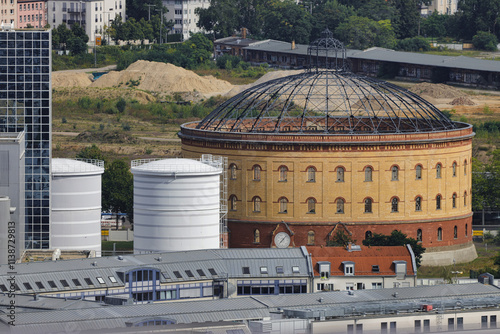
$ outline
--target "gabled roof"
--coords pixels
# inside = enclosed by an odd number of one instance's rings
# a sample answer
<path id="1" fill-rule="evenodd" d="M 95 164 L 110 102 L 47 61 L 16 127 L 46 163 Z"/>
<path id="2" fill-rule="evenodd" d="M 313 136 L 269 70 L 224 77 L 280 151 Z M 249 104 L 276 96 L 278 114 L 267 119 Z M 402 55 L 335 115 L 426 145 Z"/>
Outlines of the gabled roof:
<path id="1" fill-rule="evenodd" d="M 355 265 L 354 276 L 396 276 L 393 261 L 406 261 L 407 265 L 407 275 L 411 276 L 415 275 L 416 270 L 413 266 L 412 256 L 406 246 L 376 246 L 372 247 L 366 246 L 361 246 L 361 251 L 350 251 L 343 247 L 307 247 L 307 250 L 311 253 L 312 257 L 314 276 L 320 276 L 317 263 L 321 261 L 326 261 L 331 263 L 331 276 L 344 276 L 343 262 L 353 262 Z M 374 265 L 378 265 L 379 271 L 375 272 L 372 270 Z"/>
<path id="2" fill-rule="evenodd" d="M 260 41 L 256 40 L 246 38 L 238 37 L 231 36 L 233 37 L 229 37 L 218 39 L 214 41 L 214 45 L 221 44 L 227 45 L 244 46 L 252 45 L 252 44 Z"/>

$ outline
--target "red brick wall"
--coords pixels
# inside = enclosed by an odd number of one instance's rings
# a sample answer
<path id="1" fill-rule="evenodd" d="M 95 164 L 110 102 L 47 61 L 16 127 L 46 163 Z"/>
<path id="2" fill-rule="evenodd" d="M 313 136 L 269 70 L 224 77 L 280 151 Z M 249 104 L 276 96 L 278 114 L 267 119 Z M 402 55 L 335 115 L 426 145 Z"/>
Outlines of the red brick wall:
<path id="1" fill-rule="evenodd" d="M 347 229 L 352 233 L 352 237 L 356 244 L 361 244 L 365 237 L 366 231 L 370 231 L 374 234 L 376 233 L 388 235 L 394 230 L 400 230 L 408 236 L 417 239 L 417 229 L 422 229 L 422 245 L 427 248 L 452 246 L 466 244 L 472 241 L 472 216 L 468 217 L 448 220 L 424 222 L 416 222 L 396 224 L 346 224 Z M 274 247 L 273 239 L 275 234 L 283 231 L 290 234 L 284 223 L 248 222 L 233 222 L 229 221 L 228 226 L 230 231 L 229 242 L 229 247 L 234 248 L 263 248 Z M 294 233 L 291 237 L 291 246 L 297 247 L 302 246 L 307 246 L 308 238 L 308 232 L 313 231 L 315 235 L 314 246 L 326 245 L 328 238 L 328 234 L 334 229 L 335 224 L 328 225 L 289 223 L 288 228 Z M 254 243 L 254 232 L 257 228 L 260 233 L 260 243 Z M 438 241 L 438 228 L 442 228 L 442 240 Z M 338 224 L 337 229 L 344 230 L 343 224 Z M 457 226 L 457 238 L 454 237 L 454 227 Z M 467 236 L 465 230 L 467 225 Z"/>

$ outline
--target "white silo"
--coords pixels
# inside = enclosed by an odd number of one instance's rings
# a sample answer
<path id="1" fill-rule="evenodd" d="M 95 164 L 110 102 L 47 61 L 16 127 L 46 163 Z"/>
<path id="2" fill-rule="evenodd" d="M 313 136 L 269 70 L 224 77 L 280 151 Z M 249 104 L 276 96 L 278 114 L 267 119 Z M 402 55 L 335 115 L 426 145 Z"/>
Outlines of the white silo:
<path id="1" fill-rule="evenodd" d="M 51 245 L 52 249 L 84 251 L 83 250 L 95 251 L 96 256 L 101 256 L 101 176 L 104 171 L 104 163 L 100 160 L 90 160 L 52 159 L 52 182 L 51 186 L 52 202 Z"/>
<path id="2" fill-rule="evenodd" d="M 219 248 L 220 238 L 219 230 L 220 212 L 221 175 L 224 167 L 222 158 L 214 159 L 210 156 L 204 156 L 201 161 L 189 159 L 139 160 L 133 161 L 131 170 L 134 176 L 134 253 L 140 253 Z"/>

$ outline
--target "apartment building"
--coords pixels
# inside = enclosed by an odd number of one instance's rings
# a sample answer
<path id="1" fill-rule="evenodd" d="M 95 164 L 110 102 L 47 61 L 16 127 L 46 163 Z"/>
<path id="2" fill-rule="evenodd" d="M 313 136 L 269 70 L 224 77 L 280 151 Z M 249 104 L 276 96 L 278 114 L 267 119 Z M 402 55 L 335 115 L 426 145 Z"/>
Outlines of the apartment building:
<path id="1" fill-rule="evenodd" d="M 440 14 L 444 14 L 451 15 L 455 14 L 457 10 L 458 0 L 433 0 L 431 4 L 432 5 L 427 6 L 422 10 L 422 14 L 427 15 L 429 15 L 436 11 Z"/>
<path id="2" fill-rule="evenodd" d="M 211 5 L 209 0 L 163 0 L 163 5 L 169 10 L 165 15 L 166 21 L 172 20 L 174 23 L 171 33 L 182 34 L 183 41 L 189 38 L 191 33 L 203 32 L 203 30 L 197 27 L 198 17 L 195 13 L 196 8 L 207 8 Z"/>
<path id="3" fill-rule="evenodd" d="M 48 0 L 48 22 L 52 27 L 56 27 L 63 23 L 70 27 L 76 23 L 80 24 L 85 30 L 89 38 L 89 45 L 94 45 L 96 36 L 105 36 L 108 28 L 114 19 L 118 16 L 125 20 L 126 0 L 91 0 L 77 1 L 55 0 Z"/>
<path id="4" fill-rule="evenodd" d="M 3 25 L 10 24 L 14 26 L 12 27 L 15 27 L 17 11 L 16 7 L 17 1 L 13 0 L 0 0 L 0 24 Z"/>
<path id="5" fill-rule="evenodd" d="M 18 11 L 16 28 L 25 28 L 29 27 L 36 28 L 43 28 L 47 23 L 47 2 L 38 0 L 17 0 L 17 7 Z"/>

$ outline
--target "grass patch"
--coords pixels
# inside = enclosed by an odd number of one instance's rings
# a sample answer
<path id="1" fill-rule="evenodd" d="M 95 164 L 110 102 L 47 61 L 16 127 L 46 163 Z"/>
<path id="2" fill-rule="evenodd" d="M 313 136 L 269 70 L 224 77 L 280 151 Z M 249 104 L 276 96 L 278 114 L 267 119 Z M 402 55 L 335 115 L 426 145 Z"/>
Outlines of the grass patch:
<path id="1" fill-rule="evenodd" d="M 113 251 L 113 244 L 116 244 L 116 251 L 124 251 L 133 250 L 133 241 L 102 241 L 102 250 L 105 251 Z"/>
<path id="2" fill-rule="evenodd" d="M 420 278 L 432 278 L 455 277 L 455 275 L 451 274 L 451 271 L 460 271 L 463 273 L 456 276 L 459 278 L 462 277 L 469 277 L 470 270 L 478 271 L 487 267 L 495 268 L 494 261 L 494 256 L 496 256 L 500 250 L 500 246 L 495 245 L 491 240 L 487 240 L 484 242 L 475 242 L 474 244 L 479 257 L 470 262 L 446 266 L 422 266 L 418 268 L 417 277 Z"/>

